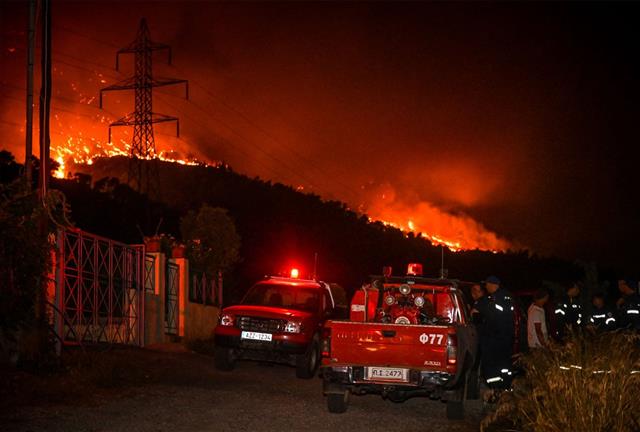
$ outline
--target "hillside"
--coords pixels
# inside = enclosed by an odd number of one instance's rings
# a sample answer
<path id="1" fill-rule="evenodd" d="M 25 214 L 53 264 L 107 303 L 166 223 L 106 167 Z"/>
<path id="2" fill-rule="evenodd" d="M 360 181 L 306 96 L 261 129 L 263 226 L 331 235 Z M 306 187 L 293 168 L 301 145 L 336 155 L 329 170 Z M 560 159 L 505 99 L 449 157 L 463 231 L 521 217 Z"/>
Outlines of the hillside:
<path id="1" fill-rule="evenodd" d="M 159 232 L 170 233 L 179 238 L 179 218 L 189 210 L 198 208 L 204 203 L 228 209 L 236 223 L 242 239 L 242 262 L 229 279 L 232 296 L 237 297 L 256 279 L 270 273 L 278 272 L 295 265 L 308 274 L 312 271 L 314 252 L 319 256 L 319 277 L 356 289 L 371 273 L 380 273 L 383 265 L 391 265 L 398 273 L 409 262 L 423 262 L 427 274 L 435 276 L 439 274 L 442 250 L 424 239 L 378 223 L 370 223 L 366 216 L 351 211 L 344 203 L 324 200 L 315 195 L 300 193 L 287 186 L 236 173 L 227 167 L 184 166 L 170 163 L 159 163 L 159 187 L 153 203 L 121 183 L 126 180 L 128 159 L 118 157 L 98 160 L 91 166 L 76 167 L 91 177 L 79 176 L 74 180 L 57 180 L 55 185 L 66 193 L 72 209 L 72 218 L 80 228 L 131 243 L 141 243 L 141 232 L 147 235 L 153 234 L 159 224 Z M 572 264 L 561 260 L 531 256 L 527 252 L 497 253 L 474 251 L 453 252 L 444 250 L 444 261 L 450 277 L 468 280 L 481 280 L 489 274 L 498 274 L 512 290 L 535 290 L 545 279 L 562 283 L 580 276 L 579 270 Z"/>

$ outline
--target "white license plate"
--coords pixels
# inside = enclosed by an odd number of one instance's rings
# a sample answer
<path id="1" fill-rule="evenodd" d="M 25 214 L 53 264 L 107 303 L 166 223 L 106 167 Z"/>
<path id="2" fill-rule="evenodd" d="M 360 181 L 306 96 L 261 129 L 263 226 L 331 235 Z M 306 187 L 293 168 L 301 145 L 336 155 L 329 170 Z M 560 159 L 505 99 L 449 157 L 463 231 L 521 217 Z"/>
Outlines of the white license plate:
<path id="1" fill-rule="evenodd" d="M 246 331 L 242 331 L 241 335 L 241 339 L 246 339 L 262 341 L 272 341 L 272 334 L 268 333 L 263 333 Z"/>
<path id="2" fill-rule="evenodd" d="M 365 379 L 371 380 L 395 381 L 400 382 L 409 382 L 409 369 L 396 368 L 380 367 L 367 367 L 365 373 Z"/>

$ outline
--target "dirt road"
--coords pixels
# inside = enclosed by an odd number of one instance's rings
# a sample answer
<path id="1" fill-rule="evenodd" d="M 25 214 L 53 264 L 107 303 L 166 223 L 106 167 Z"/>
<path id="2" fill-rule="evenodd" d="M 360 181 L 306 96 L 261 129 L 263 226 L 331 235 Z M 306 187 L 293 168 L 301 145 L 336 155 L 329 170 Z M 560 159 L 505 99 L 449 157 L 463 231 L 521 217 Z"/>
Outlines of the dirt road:
<path id="1" fill-rule="evenodd" d="M 467 420 L 454 422 L 446 421 L 444 403 L 417 397 L 400 404 L 387 401 L 376 395 L 352 397 L 348 412 L 338 415 L 328 413 L 319 378 L 308 380 L 295 379 L 294 368 L 241 361 L 233 372 L 225 373 L 216 371 L 209 356 L 186 352 L 160 353 L 137 350 L 134 361 L 123 360 L 99 378 L 102 385 L 95 388 L 89 385 L 72 388 L 72 382 L 58 390 L 50 391 L 45 401 L 41 399 L 34 403 L 27 399 L 0 418 L 2 431 L 119 431 L 132 432 L 161 431 L 367 431 L 455 431 L 466 432 L 477 431 L 480 418 L 478 403 L 467 406 Z"/>

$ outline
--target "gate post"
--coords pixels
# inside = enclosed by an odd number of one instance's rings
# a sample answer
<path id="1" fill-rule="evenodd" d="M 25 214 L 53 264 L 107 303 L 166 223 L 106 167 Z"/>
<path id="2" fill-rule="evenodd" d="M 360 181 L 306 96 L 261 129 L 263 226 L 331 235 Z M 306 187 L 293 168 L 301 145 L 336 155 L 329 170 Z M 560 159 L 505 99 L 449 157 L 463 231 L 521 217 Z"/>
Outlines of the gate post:
<path id="1" fill-rule="evenodd" d="M 64 318 L 63 314 L 65 313 L 64 306 L 64 279 L 63 275 L 64 269 L 64 237 L 66 233 L 63 229 L 57 229 L 56 233 L 55 270 L 55 288 L 54 300 L 53 302 L 57 309 L 54 308 L 53 312 L 54 322 L 54 331 L 58 337 L 55 340 L 55 350 L 57 355 L 60 356 L 62 351 L 62 340 L 64 337 Z"/>
<path id="2" fill-rule="evenodd" d="M 171 261 L 175 263 L 178 267 L 179 274 L 178 279 L 179 283 L 178 292 L 178 336 L 183 337 L 185 336 L 185 325 L 187 318 L 187 302 L 189 286 L 189 264 L 187 258 L 172 258 Z"/>

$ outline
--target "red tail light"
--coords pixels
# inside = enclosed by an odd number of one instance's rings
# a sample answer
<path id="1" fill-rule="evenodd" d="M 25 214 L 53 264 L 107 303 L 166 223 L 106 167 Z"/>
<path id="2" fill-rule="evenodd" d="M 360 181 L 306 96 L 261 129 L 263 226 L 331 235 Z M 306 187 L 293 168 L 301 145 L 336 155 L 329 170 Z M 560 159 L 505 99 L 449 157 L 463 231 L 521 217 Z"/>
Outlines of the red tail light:
<path id="1" fill-rule="evenodd" d="M 457 336 L 453 334 L 449 334 L 447 341 L 447 365 L 457 365 Z"/>
<path id="2" fill-rule="evenodd" d="M 321 356 L 325 358 L 326 358 L 330 357 L 331 351 L 331 339 L 330 341 L 331 333 L 331 329 L 329 328 L 324 328 L 322 333 L 321 350 Z"/>

